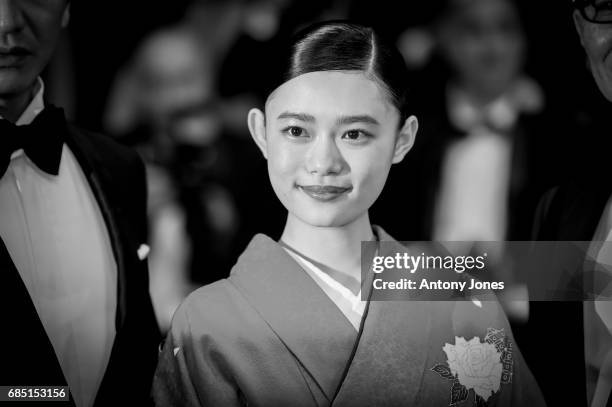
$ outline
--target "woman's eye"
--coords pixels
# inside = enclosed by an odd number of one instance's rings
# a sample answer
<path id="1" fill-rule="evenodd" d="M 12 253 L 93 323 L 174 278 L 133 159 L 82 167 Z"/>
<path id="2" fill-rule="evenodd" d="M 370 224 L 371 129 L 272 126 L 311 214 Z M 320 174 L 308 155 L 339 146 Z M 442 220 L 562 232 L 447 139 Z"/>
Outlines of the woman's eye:
<path id="1" fill-rule="evenodd" d="M 343 138 L 352 142 L 363 142 L 367 140 L 370 136 L 369 134 L 361 130 L 350 130 L 346 132 L 345 132 L 342 137 Z"/>
<path id="2" fill-rule="evenodd" d="M 283 128 L 283 133 L 296 138 L 303 137 L 305 134 L 305 130 L 299 127 L 291 126 L 284 129 Z"/>

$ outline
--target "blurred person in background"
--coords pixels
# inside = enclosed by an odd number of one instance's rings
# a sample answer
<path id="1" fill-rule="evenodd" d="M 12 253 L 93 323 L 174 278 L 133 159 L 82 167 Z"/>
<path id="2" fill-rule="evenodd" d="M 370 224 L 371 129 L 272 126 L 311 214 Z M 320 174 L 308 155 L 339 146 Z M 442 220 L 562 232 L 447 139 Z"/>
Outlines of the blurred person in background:
<path id="1" fill-rule="evenodd" d="M 123 142 L 135 146 L 146 161 L 149 186 L 149 220 L 151 231 L 151 291 L 159 323 L 163 330 L 168 328 L 173 312 L 185 296 L 195 287 L 226 277 L 224 270 L 231 266 L 240 220 L 234 191 L 238 169 L 248 169 L 248 163 L 241 160 L 241 141 L 236 142 L 224 134 L 220 103 L 216 88 L 216 59 L 211 44 L 205 42 L 187 25 L 177 25 L 158 30 L 147 37 L 137 51 L 131 63 L 118 77 L 107 115 L 107 124 Z"/>
<path id="2" fill-rule="evenodd" d="M 418 92 L 422 101 L 421 111 L 423 119 L 422 136 L 415 147 L 419 153 L 392 173 L 391 181 L 398 194 L 408 190 L 414 198 L 410 203 L 415 209 L 397 226 L 406 229 L 396 234 L 412 239 L 452 241 L 496 241 L 529 239 L 537 201 L 543 192 L 552 185 L 557 168 L 552 159 L 542 166 L 541 157 L 555 136 L 546 115 L 544 94 L 536 82 L 525 73 L 526 39 L 518 8 L 512 0 L 443 0 L 436 21 L 426 30 L 411 30 L 399 39 L 400 47 L 409 63 L 424 65 L 424 58 L 433 57 L 426 64 L 423 85 Z M 383 202 L 391 205 L 400 201 L 391 195 Z M 383 204 L 381 214 L 387 213 Z"/>
<path id="3" fill-rule="evenodd" d="M 237 256 L 246 246 L 253 234 L 262 231 L 276 236 L 281 233 L 284 219 L 279 215 L 281 208 L 266 178 L 266 169 L 260 158 L 258 151 L 251 141 L 244 119 L 250 108 L 265 101 L 266 90 L 275 77 L 268 63 L 275 59 L 286 15 L 298 2 L 294 0 L 219 0 L 215 1 L 195 1 L 186 18 L 187 23 L 195 27 L 202 40 L 214 44 L 217 69 L 215 88 L 219 98 L 218 116 L 222 123 L 223 137 L 233 143 L 233 152 L 237 164 L 231 168 L 234 172 L 233 189 L 237 211 L 240 216 L 240 223 L 234 244 L 233 255 Z M 217 23 L 224 20 L 224 24 Z"/>
<path id="4" fill-rule="evenodd" d="M 160 335 L 149 296 L 147 258 L 146 189 L 144 167 L 136 154 L 106 137 L 77 128 L 67 123 L 62 109 L 45 102 L 45 85 L 39 77 L 53 53 L 61 31 L 69 23 L 71 2 L 65 0 L 0 0 L 0 309 L 3 326 L 0 385 L 30 386 L 69 385 L 70 401 L 65 405 L 102 406 L 123 404 L 147 405 Z"/>
<path id="5" fill-rule="evenodd" d="M 243 123 L 244 116 L 253 103 L 258 103 L 264 96 L 265 84 L 271 80 L 271 75 L 265 64 L 257 63 L 270 59 L 275 51 L 275 40 L 280 28 L 284 13 L 296 1 L 290 0 L 194 0 L 186 12 L 183 23 L 191 28 L 201 41 L 209 45 L 218 73 L 216 89 L 223 102 L 219 111 L 220 117 L 227 132 L 239 137 L 248 138 L 248 132 Z"/>
<path id="6" fill-rule="evenodd" d="M 544 95 L 538 83 L 524 72 L 527 49 L 526 33 L 518 6 L 513 0 L 442 0 L 438 5 L 436 17 L 427 29 L 408 30 L 398 41 L 405 58 L 414 67 L 420 65 L 423 79 L 417 93 L 423 102 L 419 109 L 423 116 L 422 136 L 415 146 L 416 153 L 390 175 L 391 193 L 375 208 L 373 216 L 384 218 L 401 204 L 405 215 L 396 225 L 396 234 L 404 239 L 473 242 L 503 242 L 507 240 L 529 240 L 539 197 L 560 177 L 560 159 L 549 152 L 550 146 L 562 140 L 558 126 L 546 108 Z M 528 318 L 528 305 L 526 301 L 503 302 L 512 321 L 522 323 Z M 492 263 L 505 264 L 503 243 L 498 243 L 494 251 L 490 244 L 486 247 Z M 506 295 L 526 299 L 523 286 L 504 291 Z M 529 340 L 517 326 L 517 341 L 529 352 Z M 500 277 L 509 283 L 514 279 L 507 269 L 499 268 Z M 464 244 L 462 251 L 481 250 L 471 244 Z M 407 201 L 400 198 L 407 190 L 413 198 Z M 542 156 L 547 156 L 544 166 Z"/>

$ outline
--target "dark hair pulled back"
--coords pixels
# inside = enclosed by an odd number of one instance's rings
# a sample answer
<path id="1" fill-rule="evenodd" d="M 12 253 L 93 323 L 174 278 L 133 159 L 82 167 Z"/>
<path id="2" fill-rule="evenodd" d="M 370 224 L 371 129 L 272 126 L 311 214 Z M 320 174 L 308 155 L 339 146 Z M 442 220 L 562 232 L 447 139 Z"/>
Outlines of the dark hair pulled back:
<path id="1" fill-rule="evenodd" d="M 282 57 L 281 65 L 283 68 L 280 75 L 281 84 L 303 74 L 322 71 L 360 71 L 381 85 L 388 95 L 392 104 L 397 108 L 400 114 L 400 127 L 411 112 L 408 99 L 408 73 L 404 60 L 395 46 L 378 35 L 372 28 L 344 21 L 331 21 L 312 25 L 297 33 L 287 48 L 289 52 Z"/>

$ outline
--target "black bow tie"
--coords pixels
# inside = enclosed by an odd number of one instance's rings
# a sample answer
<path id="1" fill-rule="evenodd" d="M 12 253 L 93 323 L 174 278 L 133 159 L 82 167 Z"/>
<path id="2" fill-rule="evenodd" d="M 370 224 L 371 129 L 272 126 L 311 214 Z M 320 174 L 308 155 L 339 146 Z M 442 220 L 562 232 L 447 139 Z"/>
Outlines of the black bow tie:
<path id="1" fill-rule="evenodd" d="M 66 124 L 63 109 L 48 105 L 35 119 L 30 125 L 17 126 L 7 120 L 0 119 L 0 178 L 4 175 L 10 163 L 12 153 L 17 150 L 23 149 L 28 158 L 41 170 L 51 175 L 58 175 L 66 129 Z"/>

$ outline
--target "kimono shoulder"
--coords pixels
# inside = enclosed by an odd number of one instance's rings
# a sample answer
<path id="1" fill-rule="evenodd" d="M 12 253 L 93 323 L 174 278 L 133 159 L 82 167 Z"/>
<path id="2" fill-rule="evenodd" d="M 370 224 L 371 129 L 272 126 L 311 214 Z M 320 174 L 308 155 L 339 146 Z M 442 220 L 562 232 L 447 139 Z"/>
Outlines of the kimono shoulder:
<path id="1" fill-rule="evenodd" d="M 249 405 L 282 405 L 283 398 L 307 400 L 301 405 L 313 405 L 308 386 L 296 360 L 257 312 L 229 280 L 221 280 L 197 290 L 188 297 L 175 313 L 171 330 L 162 349 L 153 385 L 153 395 L 157 405 L 173 405 L 190 406 L 213 405 L 233 406 L 242 405 L 248 400 Z"/>
<path id="2" fill-rule="evenodd" d="M 352 349 L 356 333 L 350 324 L 316 284 L 278 243 L 262 234 L 253 239 L 232 270 L 230 277 L 199 289 L 189 295 L 173 316 L 172 326 L 160 355 L 153 386 L 153 396 L 158 405 L 198 406 L 202 405 L 309 406 L 328 405 Z"/>

